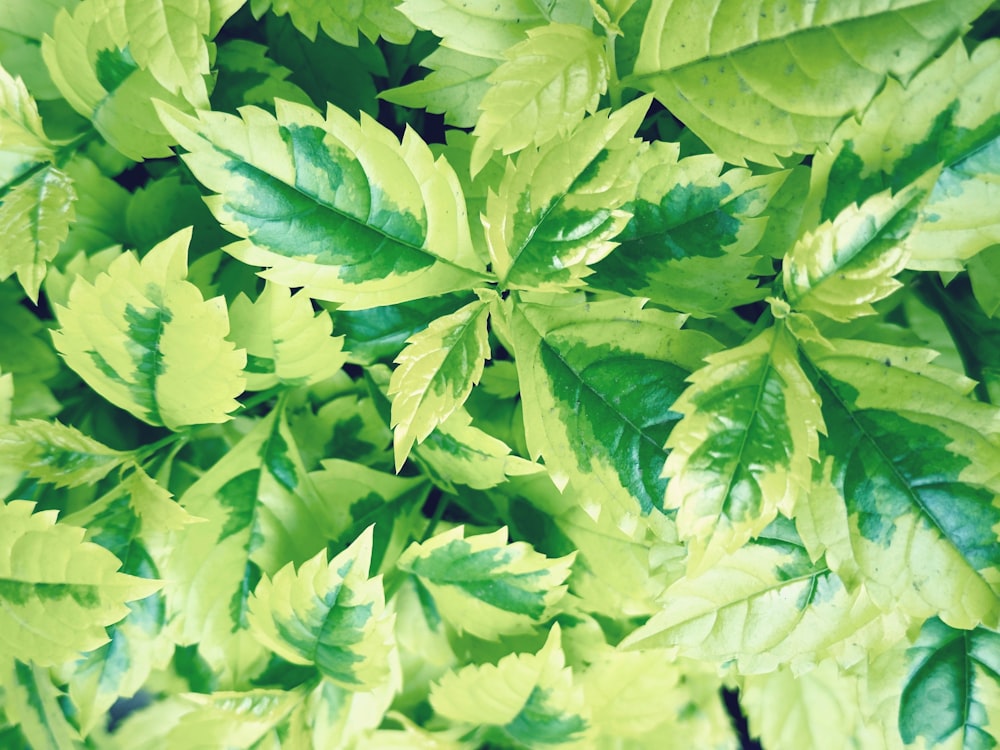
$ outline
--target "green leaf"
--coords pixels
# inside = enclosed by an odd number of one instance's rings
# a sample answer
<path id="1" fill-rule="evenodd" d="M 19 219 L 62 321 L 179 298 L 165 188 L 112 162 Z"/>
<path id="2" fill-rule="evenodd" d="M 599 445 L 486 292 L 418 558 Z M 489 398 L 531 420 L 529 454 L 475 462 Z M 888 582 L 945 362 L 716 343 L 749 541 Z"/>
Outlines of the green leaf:
<path id="1" fill-rule="evenodd" d="M 431 688 L 430 701 L 435 712 L 453 721 L 494 728 L 495 736 L 504 744 L 513 743 L 531 748 L 573 745 L 585 739 L 590 726 L 581 689 L 574 685 L 572 671 L 566 667 L 559 626 L 554 624 L 544 646 L 535 654 L 509 654 L 495 664 L 471 665 L 446 675 Z"/>
<path id="2" fill-rule="evenodd" d="M 218 196 L 208 199 L 210 208 L 226 230 L 247 239 L 225 248 L 244 263 L 270 267 L 262 276 L 290 287 L 304 287 L 308 296 L 337 302 L 347 309 L 373 307 L 469 288 L 483 277 L 484 267 L 472 248 L 461 190 L 453 171 L 444 161 L 435 161 L 425 143 L 411 130 L 400 143 L 383 127 L 363 114 L 360 124 L 330 105 L 325 120 L 311 108 L 280 101 L 276 102 L 277 118 L 252 106 L 241 110 L 242 119 L 216 112 L 202 113 L 197 120 L 174 110 L 161 109 L 161 116 L 181 145 L 191 151 L 183 158 L 197 178 Z"/>
<path id="3" fill-rule="evenodd" d="M 679 144 L 656 141 L 640 154 L 634 166 L 639 176 L 635 197 L 622 207 L 633 216 L 617 238 L 620 247 L 595 266 L 595 275 L 587 280 L 590 286 L 645 298 L 704 318 L 735 306 L 759 300 L 765 293 L 750 276 L 758 272 L 762 259 L 753 251 L 760 240 L 768 221 L 761 216 L 773 194 L 784 181 L 786 175 L 754 176 L 749 170 L 733 169 L 723 172 L 725 162 L 710 153 L 679 159 Z M 771 273 L 769 262 L 765 273 Z"/>
<path id="4" fill-rule="evenodd" d="M 343 688 L 329 680 L 323 679 L 295 709 L 289 718 L 287 730 L 283 737 L 282 747 L 309 748 L 316 750 L 339 750 L 346 747 L 361 749 L 364 742 L 382 722 L 393 700 L 396 690 L 396 685 L 389 683 L 368 691 L 354 691 Z M 371 750 L 384 750 L 390 746 L 375 745 Z M 431 750 L 443 750 L 435 747 Z"/>
<path id="5" fill-rule="evenodd" d="M 895 277 L 906 265 L 908 256 L 903 239 L 914 219 L 914 209 L 923 196 L 918 186 L 891 196 L 885 192 L 873 195 L 862 204 L 848 206 L 832 220 L 803 236 L 785 256 L 783 266 L 783 285 L 789 302 L 795 309 L 816 311 L 834 320 L 846 322 L 860 316 L 875 314 L 872 304 L 889 296 L 903 285 Z"/>
<path id="6" fill-rule="evenodd" d="M 239 295 L 229 309 L 233 343 L 247 351 L 246 390 L 263 390 L 279 384 L 292 385 L 311 385 L 334 375 L 348 359 L 343 349 L 344 336 L 331 337 L 333 323 L 327 311 L 314 312 L 310 299 L 300 292 L 293 295 L 288 288 L 273 282 L 268 282 L 258 298 L 252 302 L 243 294 Z"/>
<path id="7" fill-rule="evenodd" d="M 149 72 L 162 87 L 171 93 L 181 93 L 185 99 L 198 107 L 208 106 L 208 97 L 205 79 L 210 72 L 209 48 L 206 38 L 211 28 L 212 0 L 185 0 L 183 6 L 178 6 L 174 0 L 104 0 L 112 39 L 118 48 L 129 51 L 136 65 Z"/>
<path id="8" fill-rule="evenodd" d="M 218 70 L 218 80 L 212 95 L 212 109 L 235 113 L 239 107 L 247 104 L 265 107 L 273 106 L 275 98 L 306 104 L 310 103 L 308 95 L 293 82 L 286 80 L 292 71 L 270 59 L 268 47 L 241 39 L 233 39 L 219 47 L 216 63 Z"/>
<path id="9" fill-rule="evenodd" d="M 0 256 L 0 280 L 15 272 L 23 288 L 32 301 L 37 301 L 39 291 L 50 261 L 56 256 L 74 218 L 74 205 L 76 194 L 71 178 L 62 170 L 50 165 L 35 172 L 15 186 L 0 198 L 0 232 L 4 233 L 5 243 Z"/>
<path id="10" fill-rule="evenodd" d="M 42 55 L 53 81 L 72 108 L 91 121 L 94 127 L 109 144 L 127 157 L 134 160 L 172 156 L 171 146 L 174 142 L 160 123 L 153 105 L 153 100 L 160 100 L 189 112 L 193 107 L 183 96 L 164 87 L 150 71 L 139 66 L 130 48 L 121 37 L 120 25 L 116 30 L 103 0 L 87 0 L 77 5 L 72 15 L 66 10 L 60 10 L 51 33 L 42 40 Z M 148 30 L 154 35 L 163 30 L 156 24 Z M 155 9 L 160 0 L 148 0 L 148 7 Z M 147 0 L 137 0 L 140 13 Z M 126 0 L 107 0 L 122 10 L 118 3 Z"/>
<path id="11" fill-rule="evenodd" d="M 167 582 L 166 595 L 174 636 L 181 645 L 199 643 L 199 651 L 214 669 L 235 672 L 262 666 L 263 650 L 247 630 L 248 598 L 262 575 L 272 575 L 290 562 L 303 563 L 325 547 L 334 534 L 333 510 L 321 499 L 306 471 L 280 408 L 256 424 L 252 430 L 185 491 L 179 500 L 185 511 L 206 521 L 186 526 L 170 536 L 162 573 Z"/>
<path id="12" fill-rule="evenodd" d="M 521 388 L 527 443 L 532 457 L 544 456 L 546 466 L 560 486 L 571 480 L 587 492 L 586 511 L 595 517 L 606 511 L 630 531 L 642 516 L 661 515 L 666 482 L 660 476 L 668 453 L 663 446 L 681 415 L 670 408 L 683 390 L 686 376 L 700 367 L 703 357 L 718 347 L 710 337 L 697 332 L 679 330 L 684 318 L 653 310 L 642 310 L 642 300 L 620 298 L 560 308 L 525 303 L 508 306 L 509 323 Z"/>
<path id="13" fill-rule="evenodd" d="M 483 219 L 493 270 L 507 288 L 553 291 L 582 285 L 581 279 L 593 272 L 589 266 L 607 256 L 617 245 L 612 240 L 626 225 L 630 215 L 619 208 L 632 197 L 635 185 L 627 167 L 640 151 L 640 144 L 632 137 L 647 109 L 648 99 L 640 99 L 609 115 L 606 110 L 586 119 L 569 134 L 553 139 L 541 148 L 522 151 L 515 164 L 509 162 L 498 193 L 489 195 Z"/>
<path id="14" fill-rule="evenodd" d="M 0 601 L 4 602 L 0 619 L 5 637 L 0 646 L 3 654 L 33 661 L 40 666 L 52 666 L 75 658 L 79 652 L 96 648 L 107 641 L 104 627 L 122 619 L 129 611 L 124 602 L 144 598 L 161 587 L 160 581 L 145 580 L 117 572 L 122 562 L 104 548 L 83 540 L 84 530 L 75 526 L 56 523 L 57 511 L 45 511 L 33 514 L 35 503 L 15 499 L 0 508 Z"/>
<path id="15" fill-rule="evenodd" d="M 968 749 L 991 748 L 997 745 L 996 729 L 1000 718 L 1000 634 L 983 628 L 957 631 L 935 618 L 926 622 L 913 646 L 908 652 L 910 667 L 900 702 L 899 728 L 903 741 L 910 745 L 923 736 L 927 748 L 943 747 Z"/>
<path id="16" fill-rule="evenodd" d="M 483 301 L 475 301 L 451 314 L 431 322 L 428 327 L 408 339 L 408 344 L 396 358 L 397 367 L 393 372 L 388 391 L 392 401 L 391 425 L 394 429 L 394 451 L 397 470 L 401 468 L 414 442 L 422 442 L 441 423 L 463 404 L 482 375 L 485 361 L 491 356 L 487 334 L 488 305 Z"/>
<path id="17" fill-rule="evenodd" d="M 318 28 L 322 28 L 324 33 L 342 45 L 357 46 L 359 32 L 373 42 L 381 37 L 394 44 L 403 45 L 409 42 L 414 32 L 413 26 L 395 6 L 394 0 L 362 0 L 350 3 L 316 3 L 309 0 L 252 0 L 251 5 L 254 15 L 259 19 L 269 8 L 279 16 L 288 14 L 296 28 L 311 40 L 315 40 Z"/>
<path id="18" fill-rule="evenodd" d="M 508 543 L 506 526 L 490 534 L 482 534 L 463 538 L 465 528 L 460 526 L 408 547 L 397 563 L 398 568 L 416 575 L 433 596 L 438 610 L 459 632 L 468 632 L 481 638 L 495 640 L 501 635 L 529 632 L 554 614 L 556 605 L 566 591 L 563 582 L 569 574 L 574 555 L 550 560 L 523 542 Z"/>
<path id="19" fill-rule="evenodd" d="M 4 709 L 9 719 L 20 728 L 21 732 L 32 748 L 44 748 L 48 750 L 78 750 L 83 747 L 80 735 L 67 718 L 61 704 L 64 695 L 54 684 L 48 670 L 33 664 L 27 664 L 17 660 L 5 660 L 0 676 L 4 687 Z"/>
<path id="20" fill-rule="evenodd" d="M 472 133 L 478 138 L 472 152 L 471 167 L 473 175 L 480 171 L 495 149 L 510 154 L 532 145 L 540 146 L 557 136 L 564 136 L 581 121 L 586 113 L 594 114 L 601 95 L 605 93 L 609 74 L 602 40 L 586 29 L 569 24 L 549 24 L 527 32 L 528 38 L 504 52 L 506 61 L 488 76 L 490 85 L 479 106 L 482 111 Z"/>
<path id="21" fill-rule="evenodd" d="M 909 622 L 898 613 L 885 614 L 862 586 L 850 591 L 843 580 L 821 559 L 813 564 L 790 522 L 781 518 L 754 540 L 714 564 L 703 573 L 684 576 L 661 594 L 662 609 L 621 643 L 624 649 L 667 648 L 681 656 L 720 664 L 734 659 L 740 674 L 768 673 L 787 663 L 799 671 L 831 656 L 848 665 L 901 639 Z"/>
<path id="22" fill-rule="evenodd" d="M 778 165 L 777 156 L 812 152 L 827 142 L 838 124 L 848 116 L 864 109 L 890 76 L 904 81 L 938 52 L 941 46 L 988 7 L 986 0 L 936 0 L 903 4 L 837 4 L 826 6 L 771 0 L 758 0 L 750 5 L 719 5 L 707 14 L 699 0 L 654 0 L 646 19 L 633 84 L 653 92 L 666 107 L 727 162 L 742 165 L 747 160 Z"/>
<path id="23" fill-rule="evenodd" d="M 5 465 L 25 472 L 33 478 L 59 486 L 71 487 L 96 483 L 117 467 L 130 460 L 130 454 L 109 448 L 73 427 L 38 419 L 21 421 L 11 426 L 0 427 L 0 457 Z"/>
<path id="24" fill-rule="evenodd" d="M 67 305 L 55 307 L 62 328 L 52 334 L 56 347 L 69 365 L 100 395 L 146 422 L 177 430 L 185 425 L 224 422 L 239 405 L 235 399 L 244 389 L 242 370 L 247 355 L 225 339 L 229 332 L 229 321 L 223 298 L 205 301 L 196 287 L 185 279 L 187 248 L 192 232 L 188 228 L 156 245 L 140 262 L 132 252 L 121 255 L 92 284 L 79 278 L 72 287 Z"/>
<path id="25" fill-rule="evenodd" d="M 824 429 L 817 395 L 799 364 L 795 340 L 780 322 L 745 344 L 707 357 L 707 364 L 687 378 L 691 384 L 670 408 L 685 415 L 666 442 L 670 453 L 662 473 L 668 480 L 664 507 L 677 510 L 676 521 L 679 535 L 688 542 L 689 565 L 701 570 L 720 554 L 736 550 L 775 519 L 779 511 L 791 518 L 797 503 L 811 488 L 812 462 L 818 458 L 818 433 Z"/>
<path id="26" fill-rule="evenodd" d="M 378 94 L 378 98 L 400 105 L 413 108 L 424 108 L 433 114 L 443 114 L 445 123 L 460 128 L 473 128 L 480 116 L 479 105 L 490 86 L 487 77 L 498 67 L 499 61 L 457 51 L 443 46 L 438 48 L 420 63 L 431 71 L 425 78 L 406 85 L 384 90 Z"/>
<path id="27" fill-rule="evenodd" d="M 326 548 L 295 570 L 290 562 L 270 579 L 264 575 L 249 600 L 248 622 L 253 633 L 266 646 L 293 663 L 315 665 L 320 673 L 340 686 L 353 690 L 367 691 L 387 680 L 389 675 L 388 654 L 394 646 L 392 614 L 385 610 L 385 598 L 380 576 L 369 577 L 372 546 L 371 526 L 346 549 L 328 562 Z"/>
<path id="28" fill-rule="evenodd" d="M 808 370 L 821 399 L 827 434 L 820 442 L 820 456 L 826 471 L 814 494 L 826 509 L 813 512 L 827 518 L 817 531 L 833 568 L 848 579 L 861 578 L 877 603 L 921 618 L 937 615 L 953 627 L 971 628 L 982 622 L 992 627 L 1000 621 L 1000 543 L 994 530 L 1000 520 L 997 477 L 994 468 L 999 460 L 997 409 L 964 397 L 974 384 L 964 377 L 930 364 L 934 352 L 855 341 L 835 340 L 828 346 L 807 343 L 804 349 L 813 367 Z"/>

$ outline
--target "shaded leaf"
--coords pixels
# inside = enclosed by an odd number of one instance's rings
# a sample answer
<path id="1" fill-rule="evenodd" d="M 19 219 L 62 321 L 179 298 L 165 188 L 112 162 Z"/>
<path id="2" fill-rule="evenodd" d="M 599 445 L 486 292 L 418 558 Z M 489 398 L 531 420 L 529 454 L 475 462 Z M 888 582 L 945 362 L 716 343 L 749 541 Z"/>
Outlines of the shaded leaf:
<path id="1" fill-rule="evenodd" d="M 117 467 L 130 460 L 131 454 L 109 448 L 73 427 L 64 425 L 57 421 L 52 422 L 37 419 L 21 421 L 9 427 L 0 427 L 0 456 L 6 466 L 25 472 L 31 477 L 60 486 L 69 487 L 96 483 Z"/>

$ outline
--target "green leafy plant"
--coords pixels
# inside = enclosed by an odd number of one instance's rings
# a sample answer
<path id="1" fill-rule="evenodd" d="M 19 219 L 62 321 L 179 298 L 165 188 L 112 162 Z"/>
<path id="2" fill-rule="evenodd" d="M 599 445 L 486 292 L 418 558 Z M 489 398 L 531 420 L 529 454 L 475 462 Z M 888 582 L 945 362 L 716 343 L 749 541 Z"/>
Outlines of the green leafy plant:
<path id="1" fill-rule="evenodd" d="M 768 748 L 995 748 L 1000 735 L 1000 322 L 1000 11 L 987 0 L 697 2 L 693 0 L 177 0 L 6 0 L 0 7 L 0 721 L 3 748 L 216 749 L 736 748 L 746 733 Z"/>

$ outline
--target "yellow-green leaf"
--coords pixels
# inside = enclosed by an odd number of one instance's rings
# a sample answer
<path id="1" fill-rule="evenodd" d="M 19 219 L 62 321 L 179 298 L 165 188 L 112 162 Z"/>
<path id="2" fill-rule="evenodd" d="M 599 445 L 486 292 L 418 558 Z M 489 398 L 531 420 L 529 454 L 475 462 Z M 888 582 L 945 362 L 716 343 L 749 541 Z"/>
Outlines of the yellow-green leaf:
<path id="1" fill-rule="evenodd" d="M 56 665 L 74 658 L 81 652 L 97 648 L 108 640 L 104 628 L 122 619 L 129 611 L 126 602 L 146 597 L 160 588 L 160 581 L 142 579 L 117 572 L 122 563 L 111 552 L 93 543 L 83 541 L 84 528 L 56 523 L 57 510 L 34 513 L 35 503 L 15 499 L 0 508 L 0 634 L 0 654 L 33 661 L 40 666 Z"/>
<path id="2" fill-rule="evenodd" d="M 181 231 L 155 246 L 140 262 L 132 252 L 121 255 L 92 284 L 79 278 L 71 289 L 67 305 L 55 307 L 61 328 L 52 334 L 56 347 L 68 363 L 97 393 L 146 422 L 174 429 L 193 424 L 225 422 L 239 405 L 235 399 L 244 389 L 242 370 L 247 356 L 226 339 L 230 326 L 223 298 L 203 300 L 197 286 L 185 280 L 190 229 Z"/>
<path id="3" fill-rule="evenodd" d="M 73 427 L 38 419 L 20 421 L 12 426 L 0 426 L 0 458 L 6 467 L 26 472 L 29 476 L 55 485 L 69 487 L 96 483 L 117 467 L 130 460 L 131 454 L 109 448 Z"/>

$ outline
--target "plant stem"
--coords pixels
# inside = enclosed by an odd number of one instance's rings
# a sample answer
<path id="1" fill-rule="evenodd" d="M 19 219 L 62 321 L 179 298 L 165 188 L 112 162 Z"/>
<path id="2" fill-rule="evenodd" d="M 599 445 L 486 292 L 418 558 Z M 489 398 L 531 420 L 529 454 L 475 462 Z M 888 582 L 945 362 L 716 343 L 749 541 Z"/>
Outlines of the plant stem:
<path id="1" fill-rule="evenodd" d="M 612 109 L 619 109 L 622 105 L 622 86 L 618 76 L 615 49 L 616 39 L 617 34 L 611 30 L 606 30 L 606 42 L 605 46 L 608 69 L 608 91 L 609 99 Z"/>

